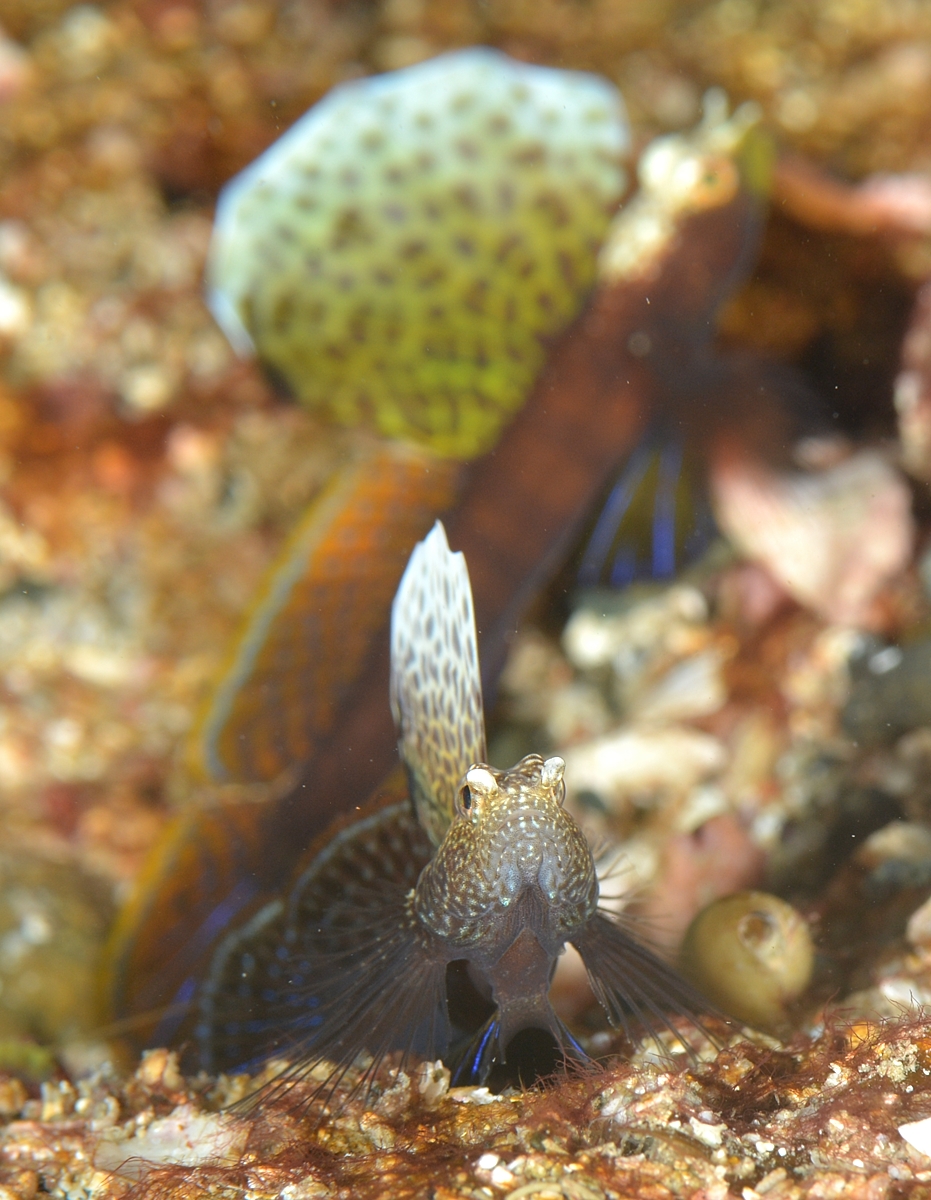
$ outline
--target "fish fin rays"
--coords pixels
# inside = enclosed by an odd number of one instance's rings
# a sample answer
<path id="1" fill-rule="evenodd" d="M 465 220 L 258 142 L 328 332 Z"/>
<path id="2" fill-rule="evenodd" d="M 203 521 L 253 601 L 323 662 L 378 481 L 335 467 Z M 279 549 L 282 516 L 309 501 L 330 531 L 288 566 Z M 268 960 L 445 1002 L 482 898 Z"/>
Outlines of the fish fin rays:
<path id="1" fill-rule="evenodd" d="M 633 1022 L 637 1022 L 654 1036 L 666 1029 L 687 1050 L 687 1044 L 671 1019 L 671 1015 L 685 1016 L 697 1028 L 702 1029 L 699 1015 L 710 1013 L 712 1007 L 693 986 L 680 975 L 677 970 L 631 936 L 615 917 L 599 910 L 580 933 L 571 940 L 582 957 L 593 992 L 611 1024 L 631 1038 Z"/>
<path id="2" fill-rule="evenodd" d="M 391 804 L 370 813 L 337 831 L 299 874 L 287 898 L 272 901 L 220 943 L 201 993 L 196 1037 L 203 1065 L 213 1071 L 257 1066 L 272 1056 L 289 1058 L 292 1064 L 273 1084 L 286 1091 L 309 1082 L 311 1100 L 319 1087 L 336 1087 L 363 1051 L 370 1056 L 373 1072 L 390 1051 L 439 1057 L 447 1045 L 445 959 L 408 909 L 410 890 L 431 849 L 408 804 Z"/>
<path id="3" fill-rule="evenodd" d="M 301 1106 L 335 1090 L 364 1054 L 367 1058 L 356 1086 L 366 1087 L 388 1054 L 399 1050 L 401 1067 L 414 1055 L 435 1059 L 445 1053 L 448 1036 L 446 1013 L 445 960 L 433 950 L 415 921 L 408 916 L 406 890 L 396 886 L 373 886 L 361 900 L 354 924 L 357 936 L 347 941 L 346 932 L 306 931 L 298 945 L 291 933 L 282 901 L 271 903 L 220 946 L 201 999 L 201 1023 L 197 1032 L 202 1058 L 209 1069 L 255 1069 L 270 1058 L 283 1058 L 289 1063 L 260 1093 L 280 1095 L 302 1086 L 295 1094 Z M 338 942 L 344 946 L 339 951 L 326 948 Z"/>
<path id="4" fill-rule="evenodd" d="M 623 464 L 595 522 L 580 561 L 577 576 L 580 587 L 608 586 L 619 589 L 639 581 L 671 579 L 680 569 L 699 557 L 717 534 L 702 468 L 690 445 L 660 422 L 652 425 Z"/>
<path id="5" fill-rule="evenodd" d="M 328 1100 L 348 1076 L 354 1076 L 349 1093 L 366 1092 L 389 1053 L 398 1052 L 398 1067 L 405 1068 L 413 1055 L 431 1060 L 445 1055 L 448 1038 L 444 960 L 426 954 L 416 930 L 393 923 L 390 931 L 386 923 L 366 948 L 357 948 L 353 964 L 323 955 L 298 964 L 314 980 L 293 994 L 292 1003 L 313 1000 L 313 1025 L 292 1023 L 272 1049 L 290 1062 L 258 1095 L 278 1097 L 293 1091 L 300 1107 L 320 1099 Z"/>

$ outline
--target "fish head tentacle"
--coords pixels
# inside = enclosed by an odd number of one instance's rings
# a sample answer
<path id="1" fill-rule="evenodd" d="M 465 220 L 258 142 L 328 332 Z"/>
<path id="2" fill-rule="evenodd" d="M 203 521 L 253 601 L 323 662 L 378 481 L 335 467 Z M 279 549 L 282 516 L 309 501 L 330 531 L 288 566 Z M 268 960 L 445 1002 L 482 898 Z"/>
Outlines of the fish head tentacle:
<path id="1" fill-rule="evenodd" d="M 524 928 L 530 928 L 548 955 L 556 957 L 569 935 L 591 917 L 597 905 L 598 884 L 591 850 L 581 830 L 564 807 L 563 761 L 556 757 L 545 760 L 534 753 L 507 771 L 477 763 L 465 774 L 457 796 L 455 818 L 433 861 L 422 872 L 415 892 L 415 907 L 421 922 L 448 945 L 452 957 L 466 957 L 484 968 L 496 962 Z"/>
<path id="2" fill-rule="evenodd" d="M 741 192 L 760 200 L 768 195 L 774 154 L 769 140 L 761 128 L 761 113 L 756 103 L 746 102 L 730 114 L 725 93 L 713 88 L 705 95 L 703 119 L 692 129 L 654 139 L 643 153 L 637 166 L 638 193 L 614 217 L 598 256 L 598 281 L 603 285 L 613 285 L 636 278 L 648 279 L 654 273 L 657 256 L 670 244 L 682 222 L 695 214 L 728 208 Z"/>

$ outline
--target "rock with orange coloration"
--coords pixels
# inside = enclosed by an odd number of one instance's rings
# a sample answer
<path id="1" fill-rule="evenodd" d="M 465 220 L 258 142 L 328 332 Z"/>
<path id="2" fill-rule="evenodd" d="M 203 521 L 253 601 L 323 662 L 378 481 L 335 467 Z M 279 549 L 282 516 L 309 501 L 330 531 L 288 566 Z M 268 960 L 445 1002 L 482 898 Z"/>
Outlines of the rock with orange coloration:
<path id="1" fill-rule="evenodd" d="M 249 1110 L 222 1111 L 270 1076 L 189 1079 L 169 1094 L 158 1084 L 105 1072 L 78 1084 L 51 1084 L 40 1101 L 27 1100 L 0 1125 L 0 1185 L 12 1195 L 33 1196 L 39 1179 L 50 1194 L 162 1200 L 164 1196 L 249 1196 L 256 1200 L 322 1200 L 341 1196 L 377 1200 L 389 1194 L 403 1200 L 429 1195 L 448 1200 L 467 1195 L 552 1195 L 574 1200 L 605 1200 L 612 1196 L 662 1196 L 672 1200 L 768 1196 L 783 1200 L 868 1200 L 915 1192 L 928 1175 L 927 1141 L 913 1131 L 931 1103 L 931 1025 L 914 1020 L 884 1027 L 829 1025 L 819 1037 L 784 1048 L 773 1039 L 733 1034 L 722 1049 L 701 1038 L 694 1056 L 670 1055 L 662 1042 L 645 1042 L 629 1062 L 611 1061 L 602 1070 L 565 1075 L 549 1087 L 497 1095 L 485 1088 L 453 1087 L 433 1063 L 403 1070 L 384 1064 L 369 1091 L 357 1092 L 361 1066 L 352 1067 L 336 1087 L 326 1116 L 311 1078 L 286 1095 L 267 1090 Z"/>

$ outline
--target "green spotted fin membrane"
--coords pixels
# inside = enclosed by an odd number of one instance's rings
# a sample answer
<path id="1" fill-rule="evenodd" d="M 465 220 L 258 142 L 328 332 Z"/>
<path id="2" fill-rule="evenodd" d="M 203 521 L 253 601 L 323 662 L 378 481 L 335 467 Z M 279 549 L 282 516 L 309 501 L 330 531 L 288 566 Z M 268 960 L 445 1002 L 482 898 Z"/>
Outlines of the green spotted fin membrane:
<path id="1" fill-rule="evenodd" d="M 405 70 L 338 86 L 221 192 L 207 270 L 211 310 L 237 350 L 267 362 L 305 404 L 343 423 L 368 425 L 386 436 L 415 441 L 443 455 L 468 459 L 494 445 L 503 425 L 524 401 L 544 359 L 546 342 L 573 319 L 594 279 L 598 251 L 625 187 L 624 159 L 630 145 L 622 98 L 611 84 L 595 75 L 527 65 L 491 49 L 474 48 L 444 55 Z"/>

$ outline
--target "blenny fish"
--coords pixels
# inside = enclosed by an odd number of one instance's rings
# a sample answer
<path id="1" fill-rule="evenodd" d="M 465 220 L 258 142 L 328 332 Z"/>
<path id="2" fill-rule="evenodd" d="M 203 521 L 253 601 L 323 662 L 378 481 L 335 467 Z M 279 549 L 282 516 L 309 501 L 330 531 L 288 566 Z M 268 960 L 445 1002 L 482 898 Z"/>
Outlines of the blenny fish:
<path id="1" fill-rule="evenodd" d="M 431 261 L 450 247 L 447 280 L 404 280 L 411 261 L 392 256 L 401 288 L 371 300 L 420 314 L 425 288 L 440 310 L 431 319 L 445 384 L 426 393 L 436 411 L 386 398 L 392 415 L 380 418 L 382 398 L 369 390 L 372 423 L 405 439 L 379 442 L 358 456 L 311 508 L 262 592 L 192 741 L 191 776 L 206 781 L 157 846 L 111 938 L 104 979 L 111 1018 L 135 1022 L 142 1042 L 163 1044 L 189 1036 L 185 1022 L 209 949 L 233 920 L 276 895 L 305 850 L 346 806 L 399 789 L 389 778 L 395 737 L 383 698 L 389 684 L 388 609 L 411 549 L 439 514 L 470 562 L 487 697 L 523 608 L 571 552 L 653 408 L 705 414 L 712 401 L 731 413 L 728 371 L 710 349 L 715 312 L 752 261 L 766 190 L 766 151 L 748 107 L 730 116 L 721 97 L 696 129 L 653 142 L 641 159 L 639 192 L 611 218 L 621 198 L 626 130 L 620 98 L 610 85 L 588 76 L 520 65 L 495 52 L 476 49 L 392 76 L 403 113 L 397 142 L 378 145 L 374 183 L 329 170 L 330 150 L 317 147 L 324 172 L 322 200 L 334 226 L 327 247 L 328 296 L 339 290 L 343 219 L 364 192 L 366 245 L 387 270 L 378 238 L 399 249 L 393 213 L 426 238 Z M 281 182 L 294 207 L 270 195 L 267 224 L 257 200 L 245 245 L 258 270 L 254 305 L 232 242 L 217 250 L 211 287 L 219 288 L 224 260 L 231 264 L 233 315 L 281 375 L 298 364 L 301 326 L 287 319 L 264 350 L 261 331 L 278 310 L 262 249 L 275 228 L 289 255 L 300 255 L 301 181 L 311 169 L 293 139 L 287 156 L 298 177 L 251 174 L 258 198 Z M 495 286 L 500 270 L 517 319 L 532 321 L 531 360 L 498 341 L 494 367 L 475 351 L 494 306 L 471 313 L 462 287 Z M 405 200 L 404 172 L 432 147 L 448 169 L 444 145 L 451 136 L 482 149 L 479 159 L 462 157 L 452 189 L 441 171 L 436 205 L 426 205 L 415 169 L 417 203 Z M 378 118 L 382 135 L 393 134 L 387 79 L 343 87 L 330 115 L 344 113 L 350 98 L 360 107 L 352 125 Z M 559 339 L 537 285 L 555 272 L 576 282 L 559 320 L 568 321 L 594 285 L 586 307 Z M 354 340 L 344 296 L 326 318 L 342 354 L 375 352 Z M 376 337 L 382 353 L 392 356 L 391 378 L 419 378 L 411 343 L 395 348 Z M 368 411 L 350 361 L 343 420 Z M 312 400 L 317 357 L 301 359 L 292 386 Z M 506 252 L 529 210 L 548 214 L 520 244 L 525 258 Z M 464 457 L 497 439 L 495 447 L 468 463 L 441 453 L 454 437 Z M 455 200 L 461 182 L 483 200 L 473 212 Z M 292 271 L 284 315 L 303 305 Z M 499 118 L 509 127 L 486 139 L 483 124 Z M 564 169 L 567 139 L 578 170 Z M 418 125 L 417 111 L 434 119 L 430 130 Z M 320 127 L 308 118 L 305 127 L 318 142 Z M 555 337 L 536 385 L 531 380 Z M 353 294 L 366 282 L 355 268 Z M 554 95 L 567 98 L 554 119 Z M 469 320 L 454 324 L 463 304 Z"/>
<path id="2" fill-rule="evenodd" d="M 615 916 L 599 907 L 599 885 L 593 854 L 579 826 L 565 808 L 564 761 L 530 754 L 508 771 L 488 765 L 472 595 L 464 556 L 451 552 L 441 522 L 414 550 L 392 609 L 390 702 L 410 791 L 409 801 L 387 805 L 341 828 L 299 873 L 287 896 L 267 905 L 220 943 L 201 997 L 197 1037 L 204 1065 L 215 1072 L 255 1060 L 256 1047 L 294 1059 L 284 1081 L 298 1080 L 327 1062 L 335 1079 L 365 1050 L 373 1072 L 391 1049 L 435 1058 L 452 1054 L 459 1079 L 484 1083 L 517 1034 L 528 1029 L 547 1030 L 566 1057 L 585 1059 L 587 1055 L 549 1003 L 548 993 L 557 959 L 569 942 L 581 953 L 595 995 L 612 1025 L 625 1026 L 632 1012 L 655 1025 L 669 1009 L 693 1014 L 700 999 L 673 969 L 632 938 Z M 472 979 L 489 997 L 494 1010 L 480 1028 L 464 1036 L 451 1025 L 447 1000 L 448 966 L 464 962 Z"/>

